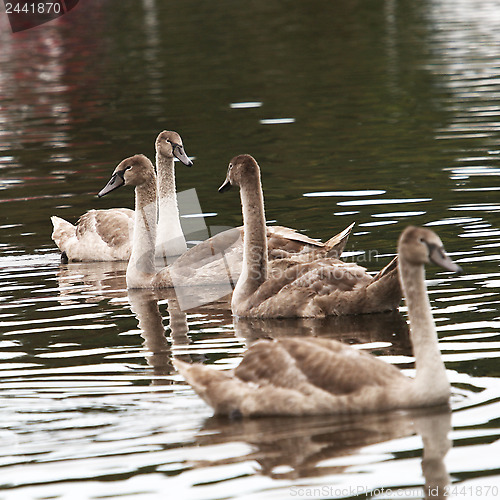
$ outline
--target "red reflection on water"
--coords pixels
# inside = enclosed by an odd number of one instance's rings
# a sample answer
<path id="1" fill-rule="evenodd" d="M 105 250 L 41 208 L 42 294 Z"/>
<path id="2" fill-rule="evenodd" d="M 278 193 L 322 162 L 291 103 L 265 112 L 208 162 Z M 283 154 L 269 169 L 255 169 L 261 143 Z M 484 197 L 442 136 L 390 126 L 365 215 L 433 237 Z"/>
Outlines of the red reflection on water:
<path id="1" fill-rule="evenodd" d="M 44 164 L 51 163 L 54 156 L 64 155 L 66 162 L 72 159 L 74 145 L 70 131 L 76 123 L 82 122 L 92 115 L 98 115 L 97 108 L 103 104 L 93 97 L 100 94 L 99 83 L 102 79 L 99 62 L 103 57 L 103 39 L 102 6 L 100 2 L 83 2 L 73 11 L 49 23 L 14 35 L 10 31 L 8 18 L 3 9 L 0 13 L 0 125 L 0 150 L 13 159 L 2 167 L 7 175 L 12 172 L 16 176 L 24 169 L 41 169 Z M 68 11 L 76 5 L 77 0 L 67 0 L 65 6 Z"/>

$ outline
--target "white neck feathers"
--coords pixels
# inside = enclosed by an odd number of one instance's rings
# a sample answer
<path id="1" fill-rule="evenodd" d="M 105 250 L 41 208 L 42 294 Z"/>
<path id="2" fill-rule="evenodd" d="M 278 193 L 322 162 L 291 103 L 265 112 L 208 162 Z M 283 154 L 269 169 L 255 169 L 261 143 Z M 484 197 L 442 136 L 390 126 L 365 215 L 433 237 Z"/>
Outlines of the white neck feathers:
<path id="1" fill-rule="evenodd" d="M 156 158 L 157 172 L 157 181 L 159 200 L 158 229 L 156 243 L 156 258 L 165 260 L 170 257 L 175 257 L 180 255 L 186 251 L 187 247 L 180 221 L 176 192 L 174 162 L 173 158 L 167 158 L 157 152 Z"/>
<path id="2" fill-rule="evenodd" d="M 132 250 L 128 265 L 126 274 L 127 284 L 128 288 L 140 288 L 144 287 L 144 282 L 152 278 L 155 272 L 155 266 L 154 262 L 155 256 L 156 227 L 157 211 L 157 202 L 156 185 L 153 179 L 151 181 L 143 184 L 135 188 L 135 216 Z"/>

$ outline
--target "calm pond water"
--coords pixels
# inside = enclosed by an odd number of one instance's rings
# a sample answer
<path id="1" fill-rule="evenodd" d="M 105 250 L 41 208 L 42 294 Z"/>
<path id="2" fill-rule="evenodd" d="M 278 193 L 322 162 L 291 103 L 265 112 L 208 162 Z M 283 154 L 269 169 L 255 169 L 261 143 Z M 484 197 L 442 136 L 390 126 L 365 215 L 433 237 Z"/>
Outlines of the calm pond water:
<path id="1" fill-rule="evenodd" d="M 450 485 L 449 498 L 488 498 L 500 497 L 500 197 L 500 0 L 435 0 L 237 2 L 88 0 L 61 19 L 13 36 L 2 8 L 0 22 L 0 499 L 161 498 L 204 500 L 314 498 L 423 498 L 423 485 Z M 403 302 L 400 314 L 318 321 L 234 322 L 223 303 L 183 312 L 173 293 L 126 292 L 123 263 L 61 265 L 51 237 L 50 215 L 58 215 L 74 222 L 86 209 L 133 205 L 132 193 L 124 188 L 101 200 L 94 197 L 122 158 L 141 152 L 153 158 L 156 133 L 166 128 L 179 131 L 195 166 L 177 169 L 179 191 L 195 188 L 207 226 L 236 226 L 242 221 L 237 193 L 216 194 L 232 155 L 251 152 L 261 164 L 268 220 L 323 239 L 356 221 L 346 254 L 376 272 L 394 255 L 398 234 L 409 224 L 427 225 L 437 231 L 466 274 L 456 277 L 429 267 L 427 277 L 444 359 L 453 388 L 452 411 L 403 412 L 359 417 L 284 418 L 232 421 L 217 418 L 172 368 L 171 357 L 208 363 L 221 370 L 236 366 L 249 343 L 262 336 L 315 335 L 341 339 L 374 353 L 412 374 L 412 353 L 405 336 L 406 312 Z"/>

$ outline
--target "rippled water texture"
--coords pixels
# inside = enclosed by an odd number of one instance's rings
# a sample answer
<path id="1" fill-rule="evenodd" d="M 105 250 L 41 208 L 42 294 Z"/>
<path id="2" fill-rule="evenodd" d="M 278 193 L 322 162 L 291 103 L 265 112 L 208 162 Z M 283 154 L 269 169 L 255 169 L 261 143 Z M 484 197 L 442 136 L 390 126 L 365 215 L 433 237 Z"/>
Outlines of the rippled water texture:
<path id="1" fill-rule="evenodd" d="M 271 2 L 87 0 L 61 19 L 13 36 L 2 9 L 0 25 L 0 499 L 84 498 L 267 499 L 306 498 L 423 498 L 423 485 L 449 485 L 448 497 L 485 499 L 500 496 L 500 369 L 500 214 L 500 1 L 423 0 Z M 237 365 L 247 346 L 257 338 L 314 335 L 340 339 L 413 373 L 413 359 L 407 336 L 404 302 L 400 314 L 316 321 L 241 321 L 234 324 L 225 302 L 182 312 L 174 293 L 126 292 L 124 264 L 61 264 L 50 235 L 52 214 L 74 221 L 87 209 L 134 205 L 131 190 L 123 189 L 101 200 L 95 197 L 118 162 L 136 152 L 154 156 L 154 139 L 161 129 L 178 130 L 195 166 L 176 170 L 179 191 L 195 188 L 207 226 L 236 226 L 242 222 L 238 193 L 216 194 L 232 155 L 251 152 L 262 166 L 267 219 L 324 240 L 353 222 L 357 222 L 345 254 L 376 272 L 394 255 L 398 234 L 409 224 L 426 225 L 438 232 L 452 256 L 466 271 L 460 278 L 430 267 L 427 276 L 442 352 L 453 388 L 452 411 L 400 412 L 359 417 L 282 418 L 233 421 L 217 418 L 172 368 L 172 356 L 226 370 Z"/>

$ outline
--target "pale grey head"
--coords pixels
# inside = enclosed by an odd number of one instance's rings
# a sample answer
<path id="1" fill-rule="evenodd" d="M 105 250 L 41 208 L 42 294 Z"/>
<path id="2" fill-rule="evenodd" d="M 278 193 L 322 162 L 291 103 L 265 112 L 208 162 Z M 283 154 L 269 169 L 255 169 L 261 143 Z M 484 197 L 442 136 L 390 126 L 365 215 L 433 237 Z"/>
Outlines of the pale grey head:
<path id="1" fill-rule="evenodd" d="M 193 162 L 186 155 L 180 135 L 174 131 L 162 131 L 158 136 L 155 143 L 156 151 L 161 155 L 167 158 L 176 158 L 187 166 L 192 166 Z"/>
<path id="2" fill-rule="evenodd" d="M 139 154 L 124 159 L 115 169 L 109 181 L 103 189 L 96 196 L 101 197 L 118 188 L 124 185 L 137 186 L 149 181 L 154 181 L 155 177 L 155 170 L 150 160 L 146 156 Z"/>
<path id="3" fill-rule="evenodd" d="M 431 262 L 449 271 L 460 273 L 462 272 L 461 267 L 453 261 L 446 253 L 442 242 L 438 235 L 431 230 L 425 228 L 413 226 L 409 226 L 404 230 L 399 239 L 398 252 L 401 258 L 410 263 L 416 265 L 425 265 Z"/>

